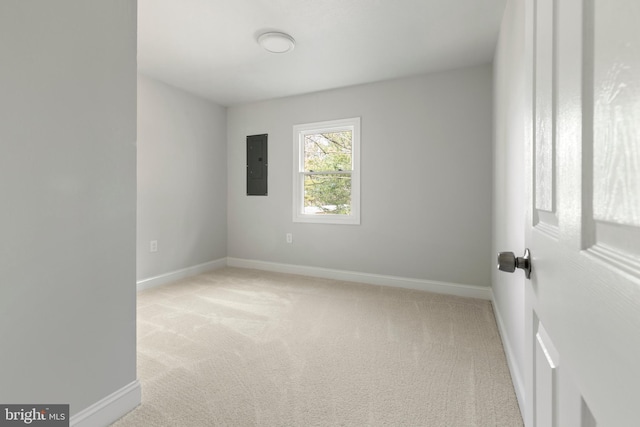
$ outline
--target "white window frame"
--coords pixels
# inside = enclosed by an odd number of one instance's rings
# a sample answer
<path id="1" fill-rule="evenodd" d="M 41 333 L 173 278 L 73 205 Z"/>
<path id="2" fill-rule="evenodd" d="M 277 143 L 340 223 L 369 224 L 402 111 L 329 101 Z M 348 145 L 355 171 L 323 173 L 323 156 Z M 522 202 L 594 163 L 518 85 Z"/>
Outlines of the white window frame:
<path id="1" fill-rule="evenodd" d="M 360 117 L 295 125 L 293 129 L 294 154 L 293 159 L 293 222 L 310 223 L 360 225 Z M 304 136 L 310 134 L 344 131 L 349 129 L 352 133 L 352 170 L 343 172 L 351 174 L 351 211 L 350 215 L 338 214 L 321 215 L 304 213 L 304 176 L 310 173 L 304 170 Z"/>

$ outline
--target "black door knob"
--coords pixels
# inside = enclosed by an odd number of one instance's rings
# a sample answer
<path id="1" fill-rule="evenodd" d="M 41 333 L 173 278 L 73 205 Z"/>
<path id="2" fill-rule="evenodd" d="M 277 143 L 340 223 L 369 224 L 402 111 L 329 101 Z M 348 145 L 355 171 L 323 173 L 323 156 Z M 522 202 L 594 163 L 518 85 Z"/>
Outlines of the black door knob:
<path id="1" fill-rule="evenodd" d="M 499 252 L 497 258 L 497 266 L 499 270 L 512 273 L 517 269 L 515 268 L 524 269 L 526 277 L 529 280 L 531 272 L 531 260 L 530 253 L 529 249 L 525 249 L 525 253 L 523 257 L 516 257 L 513 252 Z"/>

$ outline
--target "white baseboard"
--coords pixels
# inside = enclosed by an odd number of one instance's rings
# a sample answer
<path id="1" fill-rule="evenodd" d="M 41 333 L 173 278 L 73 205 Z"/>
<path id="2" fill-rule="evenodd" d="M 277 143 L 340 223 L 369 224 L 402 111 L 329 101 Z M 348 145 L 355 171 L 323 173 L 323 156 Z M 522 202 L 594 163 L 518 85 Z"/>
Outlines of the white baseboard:
<path id="1" fill-rule="evenodd" d="M 317 267 L 297 265 L 227 257 L 191 267 L 167 273 L 138 281 L 137 286 L 138 291 L 165 284 L 227 266 L 302 275 L 369 284 L 420 290 L 443 294 L 489 300 L 493 299 L 490 287 L 410 278 L 366 273 Z"/>
<path id="2" fill-rule="evenodd" d="M 139 291 L 150 288 L 163 285 L 172 282 L 185 278 L 197 275 L 209 271 L 224 267 L 227 265 L 227 258 L 220 258 L 222 259 L 215 260 L 194 266 L 170 272 L 149 278 L 143 279 L 137 282 L 137 290 Z"/>
<path id="3" fill-rule="evenodd" d="M 71 417 L 70 422 L 70 426 L 75 427 L 99 427 L 108 426 L 138 406 L 141 402 L 141 387 L 139 381 L 136 380 Z"/>
<path id="4" fill-rule="evenodd" d="M 506 357 L 519 406 L 522 418 L 525 420 L 525 416 L 524 411 L 526 407 L 524 382 L 520 372 L 517 366 L 516 360 L 510 342 L 506 333 L 506 329 L 499 310 L 497 308 L 496 300 L 492 297 L 492 301 L 493 309 Z"/>
<path id="5" fill-rule="evenodd" d="M 420 290 L 443 294 L 491 300 L 491 289 L 487 287 L 409 278 L 356 272 L 343 270 L 327 269 L 326 268 L 285 264 L 228 257 L 227 266 L 302 275 L 370 284 Z"/>

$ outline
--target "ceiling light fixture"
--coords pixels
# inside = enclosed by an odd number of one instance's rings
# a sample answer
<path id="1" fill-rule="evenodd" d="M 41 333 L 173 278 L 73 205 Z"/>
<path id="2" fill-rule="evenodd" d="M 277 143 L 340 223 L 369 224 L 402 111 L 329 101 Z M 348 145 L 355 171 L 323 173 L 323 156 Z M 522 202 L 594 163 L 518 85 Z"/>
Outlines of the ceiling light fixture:
<path id="1" fill-rule="evenodd" d="M 289 35 L 285 33 L 279 32 L 267 32 L 262 34 L 257 38 L 258 42 L 263 48 L 269 52 L 274 53 L 286 53 L 294 49 L 295 45 L 295 40 Z"/>

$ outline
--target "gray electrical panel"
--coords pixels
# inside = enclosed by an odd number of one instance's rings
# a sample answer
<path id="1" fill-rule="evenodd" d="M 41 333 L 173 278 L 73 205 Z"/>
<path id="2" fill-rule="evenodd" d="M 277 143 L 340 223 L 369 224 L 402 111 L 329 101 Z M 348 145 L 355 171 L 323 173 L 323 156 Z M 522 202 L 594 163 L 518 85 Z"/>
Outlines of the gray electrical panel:
<path id="1" fill-rule="evenodd" d="M 267 144 L 268 134 L 257 135 L 247 136 L 246 142 L 247 148 L 247 155 L 246 166 L 247 172 L 246 176 L 247 186 L 247 195 L 267 195 L 267 170 L 268 166 L 267 159 Z"/>

